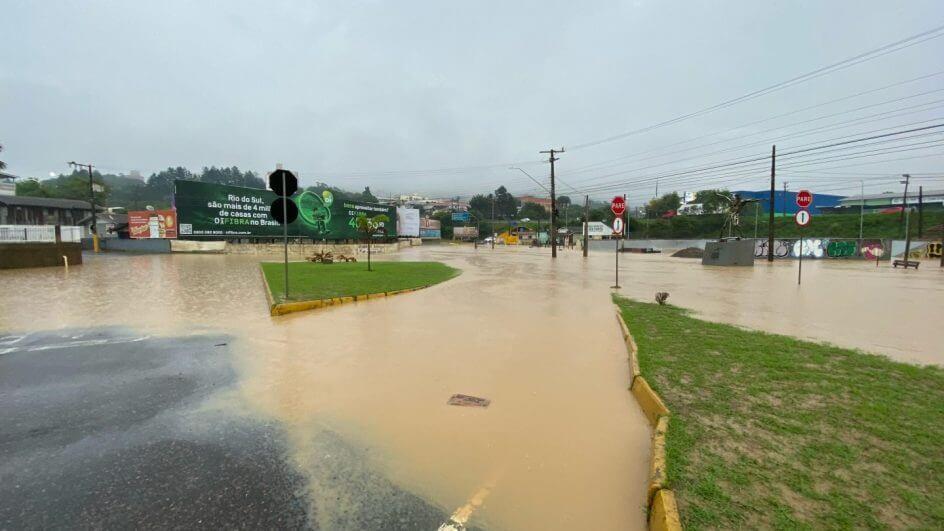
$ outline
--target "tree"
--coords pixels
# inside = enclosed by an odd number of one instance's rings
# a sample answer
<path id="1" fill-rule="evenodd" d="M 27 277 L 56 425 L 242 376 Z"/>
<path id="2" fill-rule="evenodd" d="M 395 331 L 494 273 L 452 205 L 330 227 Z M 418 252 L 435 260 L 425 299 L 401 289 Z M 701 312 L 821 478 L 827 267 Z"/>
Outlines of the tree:
<path id="1" fill-rule="evenodd" d="M 454 224 L 451 213 L 450 211 L 439 211 L 432 214 L 432 219 L 440 221 L 441 227 L 441 239 L 448 239 L 452 238 Z"/>
<path id="2" fill-rule="evenodd" d="M 19 196 L 40 197 L 49 197 L 49 192 L 41 182 L 35 179 L 27 179 L 23 180 L 18 180 L 15 184 L 15 194 Z"/>
<path id="3" fill-rule="evenodd" d="M 372 193 L 369 186 L 365 186 L 364 191 L 360 195 L 360 199 L 365 202 L 372 202 L 376 203 L 378 200 Z"/>
<path id="4" fill-rule="evenodd" d="M 518 202 L 511 193 L 510 194 L 504 186 L 500 186 L 495 192 L 494 196 L 495 200 L 495 211 L 497 216 L 508 219 L 514 218 L 517 213 Z"/>
<path id="5" fill-rule="evenodd" d="M 356 218 L 356 226 L 358 231 L 364 234 L 367 241 L 368 257 L 367 266 L 368 264 L 368 271 L 372 271 L 371 264 L 371 241 L 374 234 L 390 221 L 389 217 L 383 214 L 380 214 L 369 218 L 365 213 L 359 213 Z"/>
<path id="6" fill-rule="evenodd" d="M 476 194 L 469 201 L 470 209 L 476 213 L 477 218 L 482 219 L 491 218 L 492 203 L 493 197 L 491 193 L 487 196 L 480 194 Z"/>
<path id="7" fill-rule="evenodd" d="M 719 194 L 725 195 L 730 197 L 730 193 L 726 190 L 719 189 L 699 190 L 695 195 L 694 203 L 695 202 L 703 205 L 703 213 L 710 214 L 721 212 L 726 207 L 727 203 Z"/>
<path id="8" fill-rule="evenodd" d="M 518 213 L 519 219 L 530 218 L 528 219 L 543 220 L 548 218 L 548 211 L 542 206 L 532 202 L 525 202 Z"/>
<path id="9" fill-rule="evenodd" d="M 154 206 L 159 208 L 165 205 L 169 205 L 174 193 L 174 180 L 198 180 L 187 168 L 179 166 L 175 168 L 170 167 L 156 174 L 152 174 L 149 178 L 146 185 L 144 197 L 146 201 L 152 201 L 156 203 Z"/>
<path id="10" fill-rule="evenodd" d="M 562 195 L 558 197 L 557 197 L 556 201 L 559 207 L 560 206 L 567 205 L 571 205 L 572 203 L 570 198 L 566 195 Z"/>
<path id="11" fill-rule="evenodd" d="M 0 160 L 0 170 L 2 170 L 6 168 L 6 164 L 4 161 Z M 0 145 L 0 152 L 4 151 L 3 150 L 3 147 L 1 143 Z"/>
<path id="12" fill-rule="evenodd" d="M 677 210 L 681 204 L 681 200 L 679 196 L 676 192 L 671 192 L 673 193 L 666 194 L 659 198 L 651 200 L 649 203 L 648 211 L 655 217 L 659 217 L 668 212 L 671 211 Z"/>

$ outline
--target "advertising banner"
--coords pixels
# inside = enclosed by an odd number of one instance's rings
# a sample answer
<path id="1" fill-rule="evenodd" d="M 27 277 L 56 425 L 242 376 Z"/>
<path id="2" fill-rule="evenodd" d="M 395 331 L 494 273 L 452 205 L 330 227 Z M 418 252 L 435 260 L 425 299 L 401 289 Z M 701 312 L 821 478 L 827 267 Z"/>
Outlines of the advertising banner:
<path id="1" fill-rule="evenodd" d="M 180 237 L 280 237 L 283 233 L 282 226 L 272 218 L 269 212 L 271 204 L 277 196 L 269 190 L 177 180 L 175 184 L 175 199 Z M 298 205 L 299 217 L 288 225 L 288 235 L 330 240 L 355 239 L 364 237 L 357 230 L 355 221 L 358 214 L 365 213 L 369 218 L 383 213 L 390 221 L 384 224 L 377 236 L 396 237 L 396 210 L 393 206 L 337 199 L 327 190 L 319 194 L 311 191 L 304 191 L 290 198 Z"/>
<path id="2" fill-rule="evenodd" d="M 476 239 L 479 235 L 479 231 L 477 227 L 453 227 L 453 235 L 454 239 Z"/>
<path id="3" fill-rule="evenodd" d="M 414 209 L 399 207 L 397 209 L 397 235 L 403 237 L 418 237 L 420 229 L 420 213 L 418 209 Z"/>
<path id="4" fill-rule="evenodd" d="M 420 237 L 424 239 L 441 239 L 441 230 L 437 229 L 421 228 L 420 231 Z"/>
<path id="5" fill-rule="evenodd" d="M 146 211 L 128 211 L 128 217 L 129 233 L 131 238 L 137 239 L 152 238 L 177 238 L 177 216 L 175 210 L 158 210 Z"/>

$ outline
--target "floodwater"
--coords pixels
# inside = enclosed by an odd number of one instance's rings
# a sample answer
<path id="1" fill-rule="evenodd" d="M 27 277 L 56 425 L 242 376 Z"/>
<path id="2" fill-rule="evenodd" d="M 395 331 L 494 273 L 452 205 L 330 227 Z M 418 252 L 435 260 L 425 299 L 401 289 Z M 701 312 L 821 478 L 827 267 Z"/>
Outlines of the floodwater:
<path id="1" fill-rule="evenodd" d="M 380 259 L 443 261 L 463 270 L 463 275 L 435 287 L 404 295 L 272 318 L 268 314 L 255 257 L 230 255 L 87 255 L 83 266 L 1 272 L 5 289 L 0 291 L 0 332 L 47 331 L 79 326 L 121 326 L 152 335 L 222 334 L 235 339 L 229 344 L 237 377 L 234 386 L 216 394 L 207 410 L 228 410 L 274 423 L 284 431 L 291 465 L 308 483 L 309 512 L 318 528 L 336 528 L 350 508 L 365 501 L 331 486 L 343 467 L 325 467 L 325 462 L 338 457 L 322 443 L 327 433 L 358 449 L 369 468 L 399 487 L 477 527 L 496 529 L 619 529 L 644 527 L 643 497 L 648 463 L 650 429 L 630 394 L 627 361 L 609 295 L 613 277 L 613 253 L 595 252 L 585 261 L 577 250 L 564 250 L 553 265 L 547 249 L 507 248 L 488 249 L 444 244 L 410 249 Z M 657 291 L 669 291 L 669 303 L 689 308 L 704 318 L 857 348 L 911 362 L 944 364 L 939 331 L 943 315 L 944 273 L 927 261 L 920 270 L 900 271 L 866 262 L 805 260 L 802 286 L 796 286 L 796 261 L 758 262 L 754 268 L 705 268 L 696 260 L 626 253 L 620 256 L 622 294 L 649 301 Z M 456 392 L 491 399 L 488 409 L 447 406 L 445 401 Z"/>
<path id="2" fill-rule="evenodd" d="M 231 410 L 277 423 L 284 431 L 291 465 L 308 481 L 309 512 L 316 528 L 337 528 L 351 508 L 365 502 L 330 485 L 340 471 L 323 463 L 339 457 L 324 450 L 323 433 L 336 434 L 365 457 L 368 466 L 396 485 L 476 527 L 496 529 L 639 529 L 645 526 L 643 506 L 650 432 L 643 415 L 628 392 L 628 364 L 607 287 L 592 265 L 571 257 L 555 266 L 538 254 L 504 249 L 490 252 L 448 245 L 403 251 L 391 259 L 439 259 L 463 270 L 462 275 L 436 287 L 400 296 L 274 318 L 269 318 L 255 257 L 187 255 L 87 255 L 83 266 L 7 271 L 1 275 L 7 288 L 0 293 L 0 332 L 45 331 L 78 326 L 122 326 L 149 335 L 224 334 L 234 338 L 230 345 L 238 379 L 233 387 L 215 395 L 207 410 Z M 448 406 L 446 402 L 455 392 L 491 399 L 487 409 Z"/>

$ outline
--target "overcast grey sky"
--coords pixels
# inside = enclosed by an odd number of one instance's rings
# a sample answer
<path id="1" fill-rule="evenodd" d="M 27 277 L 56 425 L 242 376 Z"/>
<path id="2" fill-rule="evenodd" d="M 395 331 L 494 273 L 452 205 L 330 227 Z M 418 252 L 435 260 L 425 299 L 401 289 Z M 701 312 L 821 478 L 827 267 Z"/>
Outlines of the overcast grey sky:
<path id="1" fill-rule="evenodd" d="M 320 180 L 354 190 L 369 185 L 375 192 L 456 195 L 487 191 L 502 183 L 520 194 L 538 188 L 520 172 L 506 168 L 514 162 L 542 181 L 547 181 L 548 164 L 534 163 L 541 149 L 572 146 L 643 127 L 735 97 L 944 24 L 944 1 L 793 1 L 462 2 L 442 1 L 233 2 L 27 1 L 0 0 L 0 137 L 9 171 L 22 176 L 45 177 L 72 159 L 97 163 L 104 171 L 149 173 L 168 166 L 232 165 L 264 172 L 279 162 L 299 171 L 305 185 Z M 944 117 L 944 92 L 914 95 L 944 88 L 944 74 L 720 135 L 719 131 L 871 89 L 944 70 L 944 36 L 745 103 L 646 133 L 562 154 L 558 168 L 564 194 L 589 189 L 600 197 L 626 191 L 633 198 L 653 195 L 656 175 L 770 151 L 766 139 L 912 106 L 910 113 L 778 142 L 779 149 L 840 136 Z M 868 176 L 868 190 L 889 189 L 894 178 L 871 174 L 944 172 L 942 144 L 930 144 L 908 152 L 805 166 L 792 176 L 785 170 L 784 179 L 824 189 L 849 186 L 858 171 Z M 688 190 L 716 183 L 736 187 L 763 189 L 765 169 L 755 175 L 660 177 L 660 191 Z M 745 135 L 755 136 L 672 155 L 670 151 L 628 156 L 712 133 L 703 139 L 681 145 L 688 148 Z M 905 100 L 764 134 L 765 129 L 910 96 Z M 753 141 L 765 144 L 715 155 L 711 153 Z M 926 176 L 925 186 L 944 188 L 943 182 Z M 587 165 L 627 157 L 593 169 Z"/>

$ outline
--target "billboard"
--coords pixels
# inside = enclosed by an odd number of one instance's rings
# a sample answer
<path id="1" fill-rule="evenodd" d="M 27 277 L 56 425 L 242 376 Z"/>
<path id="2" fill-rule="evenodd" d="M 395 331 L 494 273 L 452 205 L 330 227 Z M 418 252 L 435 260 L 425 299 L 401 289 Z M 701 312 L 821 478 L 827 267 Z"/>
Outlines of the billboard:
<path id="1" fill-rule="evenodd" d="M 148 238 L 177 238 L 177 216 L 175 210 L 146 210 L 144 211 L 128 211 L 128 219 L 129 233 L 131 238 L 139 239 Z"/>
<path id="2" fill-rule="evenodd" d="M 399 207 L 397 209 L 397 232 L 398 236 L 413 237 L 418 237 L 420 229 L 420 213 L 418 209 L 414 209 Z"/>
<path id="3" fill-rule="evenodd" d="M 175 202 L 180 237 L 278 237 L 283 235 L 283 228 L 269 213 L 270 206 L 277 196 L 269 190 L 179 180 L 175 180 Z M 383 213 L 391 220 L 381 228 L 381 235 L 388 237 L 396 237 L 396 212 L 393 206 L 336 199 L 330 191 L 320 193 L 304 191 L 292 197 L 299 210 L 299 217 L 288 225 L 288 235 L 318 239 L 336 240 L 362 238 L 356 228 L 356 216 L 362 212 L 370 217 Z"/>
<path id="4" fill-rule="evenodd" d="M 476 239 L 479 235 L 479 229 L 476 227 L 453 227 L 453 239 Z"/>

